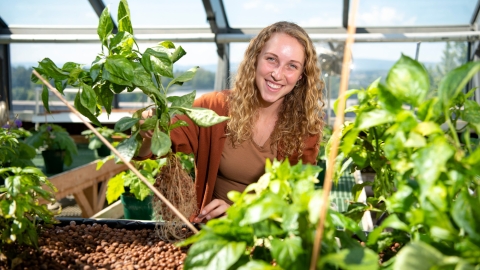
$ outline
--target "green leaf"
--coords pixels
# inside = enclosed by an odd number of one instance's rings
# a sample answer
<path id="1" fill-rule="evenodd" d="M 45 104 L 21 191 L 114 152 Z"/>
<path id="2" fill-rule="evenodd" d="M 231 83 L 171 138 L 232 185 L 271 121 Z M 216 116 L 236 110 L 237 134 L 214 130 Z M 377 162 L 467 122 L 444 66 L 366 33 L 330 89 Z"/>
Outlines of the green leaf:
<path id="1" fill-rule="evenodd" d="M 250 260 L 247 264 L 243 265 L 237 269 L 240 270 L 277 270 L 281 269 L 280 267 L 271 265 L 271 264 L 265 262 L 260 260 Z"/>
<path id="2" fill-rule="evenodd" d="M 97 28 L 97 33 L 103 45 L 107 47 L 108 45 L 108 38 L 111 33 L 113 29 L 113 24 L 109 11 L 108 6 L 103 10 L 99 20 L 99 24 Z"/>
<path id="3" fill-rule="evenodd" d="M 430 87 L 430 80 L 426 69 L 417 61 L 407 56 L 402 54 L 400 60 L 396 62 L 387 75 L 386 82 L 387 86 L 385 89 L 398 99 L 403 102 L 409 103 L 416 106 L 422 103 Z"/>
<path id="4" fill-rule="evenodd" d="M 142 57 L 141 62 L 147 71 L 155 73 L 166 77 L 173 78 L 173 64 L 167 52 L 161 51 L 157 51 L 152 48 L 148 48 L 145 52 Z"/>
<path id="5" fill-rule="evenodd" d="M 295 237 L 287 238 L 282 240 L 274 237 L 271 241 L 271 250 L 272 256 L 278 264 L 278 265 L 284 269 L 308 269 L 309 262 L 305 260 L 306 256 L 304 249 L 302 245 L 302 239 L 297 236 Z"/>
<path id="6" fill-rule="evenodd" d="M 45 108 L 45 109 L 48 113 L 52 113 L 51 112 L 49 108 L 49 91 L 45 84 L 44 86 L 43 84 L 42 93 L 42 98 L 43 104 Z"/>
<path id="7" fill-rule="evenodd" d="M 128 162 L 131 160 L 135 153 L 137 149 L 138 143 L 136 139 L 135 140 L 136 134 L 132 134 L 130 138 L 127 139 L 120 142 L 116 148 L 118 151 L 126 160 Z M 117 155 L 115 158 L 115 162 L 117 163 L 121 160 L 120 159 Z"/>
<path id="8" fill-rule="evenodd" d="M 219 116 L 218 114 L 211 110 L 203 108 L 193 108 L 179 107 L 173 106 L 170 108 L 175 109 L 177 109 L 183 112 L 196 124 L 201 127 L 208 127 L 220 123 L 229 119 L 229 117 L 223 116 Z"/>
<path id="9" fill-rule="evenodd" d="M 468 122 L 476 125 L 480 124 L 480 105 L 476 102 L 472 100 L 466 100 L 464 104 L 464 109 L 462 113 L 462 119 Z"/>
<path id="10" fill-rule="evenodd" d="M 80 94 L 80 101 L 85 108 L 89 110 L 93 116 L 96 112 L 96 95 L 92 88 L 84 83 L 82 90 Z"/>
<path id="11" fill-rule="evenodd" d="M 438 178 L 441 172 L 446 171 L 446 164 L 449 159 L 453 156 L 454 152 L 453 148 L 443 137 L 439 137 L 429 144 L 413 154 L 411 158 L 413 161 L 414 167 L 419 176 L 418 180 L 425 185 L 424 188 L 429 190 L 429 186 L 433 184 Z"/>
<path id="12" fill-rule="evenodd" d="M 357 94 L 363 90 L 354 89 L 352 90 L 347 90 L 345 93 L 345 101 L 350 97 Z M 340 103 L 340 98 L 339 98 L 334 101 L 333 107 L 335 114 L 338 114 L 337 110 L 338 106 L 339 101 Z"/>
<path id="13" fill-rule="evenodd" d="M 110 48 L 111 51 L 118 54 L 127 53 L 125 54 L 131 53 L 134 42 L 134 39 L 131 33 L 120 31 L 111 39 Z"/>
<path id="14" fill-rule="evenodd" d="M 391 214 L 382 222 L 380 226 L 376 227 L 368 236 L 368 245 L 372 245 L 375 244 L 381 235 L 384 229 L 389 228 L 390 228 L 403 231 L 408 233 L 410 231 L 408 226 L 398 218 L 396 214 Z"/>
<path id="15" fill-rule="evenodd" d="M 166 89 L 168 92 L 169 87 L 174 84 L 183 85 L 183 83 L 188 81 L 192 79 L 195 75 L 198 68 L 199 68 L 198 66 L 193 68 L 192 68 L 187 71 L 179 76 L 175 78 L 167 85 Z"/>
<path id="16" fill-rule="evenodd" d="M 49 77 L 60 81 L 65 80 L 69 78 L 69 73 L 64 71 L 63 71 L 55 65 L 53 61 L 48 58 L 44 58 L 43 60 L 39 62 L 39 64 L 45 74 Z"/>
<path id="17" fill-rule="evenodd" d="M 115 132 L 122 132 L 129 129 L 140 121 L 139 120 L 138 118 L 127 117 L 123 117 L 115 124 L 114 129 Z"/>
<path id="18" fill-rule="evenodd" d="M 358 270 L 370 270 L 379 269 L 379 259 L 377 254 L 373 251 L 367 248 L 357 247 L 350 249 L 343 249 L 335 253 L 330 253 L 323 256 L 320 261 L 321 265 L 328 264 L 335 265 L 341 269 Z M 414 268 L 404 268 L 407 269 L 416 269 Z"/>
<path id="19" fill-rule="evenodd" d="M 109 84 L 108 82 L 104 82 L 106 83 L 102 84 L 99 90 L 99 95 L 98 97 L 100 102 L 106 110 L 107 114 L 111 114 L 112 110 L 112 107 L 114 96 L 113 92 L 110 89 Z"/>
<path id="20" fill-rule="evenodd" d="M 272 215 L 281 216 L 283 212 L 286 207 L 286 203 L 277 195 L 269 193 L 266 197 L 260 198 L 254 203 L 249 206 L 246 210 L 245 214 L 243 218 L 239 224 L 242 226 L 259 222 L 266 219 L 271 217 Z"/>
<path id="21" fill-rule="evenodd" d="M 81 95 L 82 94 L 78 93 L 77 94 L 74 101 L 74 105 L 77 110 L 83 115 L 88 118 L 91 122 L 98 126 L 102 126 L 100 122 L 95 115 L 91 113 L 89 109 L 88 109 L 84 106 L 83 105 L 81 101 Z"/>
<path id="22" fill-rule="evenodd" d="M 180 96 L 170 96 L 166 99 L 170 102 L 171 102 L 171 106 L 181 107 L 185 107 L 189 108 L 193 106 L 193 102 L 194 102 L 196 94 L 196 93 L 195 89 L 194 91 L 190 93 L 179 97 Z"/>
<path id="23" fill-rule="evenodd" d="M 143 130 L 154 130 L 157 125 L 158 119 L 156 115 L 153 115 L 152 117 L 145 119 L 144 123 L 140 126 L 140 129 Z"/>
<path id="24" fill-rule="evenodd" d="M 474 75 L 480 71 L 480 61 L 473 62 L 469 62 L 459 67 L 454 69 L 447 73 L 445 77 L 440 81 L 438 91 L 438 96 L 441 104 L 445 107 L 449 107 L 454 101 L 457 96 L 462 90 Z"/>
<path id="25" fill-rule="evenodd" d="M 184 261 L 185 269 L 229 269 L 246 251 L 246 242 L 239 242 L 229 241 L 219 237 L 211 237 L 195 243 L 189 248 L 188 255 Z"/>
<path id="26" fill-rule="evenodd" d="M 396 117 L 396 115 L 388 111 L 380 109 L 375 109 L 367 112 L 363 112 L 357 116 L 356 123 L 355 121 L 356 128 L 361 130 L 370 128 L 376 126 L 388 123 L 395 121 Z"/>
<path id="27" fill-rule="evenodd" d="M 134 70 L 132 65 L 129 60 L 124 57 L 120 55 L 116 55 L 107 57 L 104 66 L 107 71 L 112 75 L 123 80 L 128 82 L 128 84 L 119 83 L 114 81 L 113 82 L 121 85 L 125 85 L 132 86 L 131 83 L 134 79 Z M 105 73 L 104 78 L 105 80 Z"/>
<path id="28" fill-rule="evenodd" d="M 115 201 L 125 192 L 124 185 L 124 181 L 123 177 L 125 174 L 125 172 L 121 172 L 113 177 L 113 178 L 109 179 L 107 186 L 106 197 L 109 205 Z"/>
<path id="29" fill-rule="evenodd" d="M 413 269 L 420 270 L 424 270 L 437 269 L 444 257 L 440 252 L 431 246 L 423 242 L 418 241 L 414 241 L 409 243 L 400 250 L 396 256 L 396 260 L 393 269 L 396 270 Z"/>
<path id="30" fill-rule="evenodd" d="M 159 125 L 156 125 L 154 131 L 152 138 L 151 150 L 153 154 L 160 157 L 165 155 L 170 151 L 171 147 L 171 142 L 170 137 L 159 129 Z"/>
<path id="31" fill-rule="evenodd" d="M 171 56 L 172 63 L 174 63 L 179 60 L 179 59 L 185 55 L 186 55 L 186 53 L 182 47 L 180 46 L 178 46 L 175 50 Z"/>
<path id="32" fill-rule="evenodd" d="M 118 11 L 118 17 L 117 15 L 118 21 L 118 27 L 119 31 L 123 31 L 128 32 L 133 35 L 134 34 L 132 24 L 130 18 L 130 12 L 128 4 L 126 0 L 121 0 L 119 4 Z"/>
<path id="33" fill-rule="evenodd" d="M 467 191 L 461 191 L 457 196 L 455 200 L 451 209 L 451 213 L 452 217 L 459 227 L 463 229 L 468 233 L 471 238 L 475 239 L 477 243 L 480 243 L 480 204 L 479 200 L 469 195 Z"/>

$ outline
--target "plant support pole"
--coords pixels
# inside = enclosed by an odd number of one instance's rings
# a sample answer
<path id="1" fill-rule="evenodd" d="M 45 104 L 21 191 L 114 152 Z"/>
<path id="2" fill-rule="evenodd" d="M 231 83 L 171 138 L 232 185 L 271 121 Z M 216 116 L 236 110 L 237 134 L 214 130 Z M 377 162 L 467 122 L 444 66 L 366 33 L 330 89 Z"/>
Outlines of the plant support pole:
<path id="1" fill-rule="evenodd" d="M 52 85 L 35 70 L 33 70 L 33 74 L 39 78 L 69 109 L 82 120 L 87 127 L 116 155 L 125 163 L 130 170 L 134 172 L 137 177 L 149 188 L 153 191 L 155 195 L 173 211 L 189 228 L 193 233 L 198 233 L 198 231 L 183 214 L 180 213 L 176 207 L 171 204 L 153 185 L 149 183 L 145 177 L 129 162 L 107 141 L 90 123 L 86 121 L 78 111 L 71 105 L 68 102 Z"/>
<path id="2" fill-rule="evenodd" d="M 321 251 L 320 247 L 324 230 L 324 224 L 326 219 L 327 209 L 329 206 L 328 202 L 331 189 L 334 164 L 337 156 L 341 133 L 341 127 L 344 121 L 344 114 L 346 102 L 345 94 L 348 84 L 350 71 L 351 51 L 351 47 L 354 41 L 354 35 L 356 30 L 355 25 L 356 14 L 358 7 L 358 0 L 354 0 L 351 11 L 351 15 L 347 31 L 348 36 L 347 36 L 344 53 L 341 76 L 339 94 L 339 100 L 336 117 L 335 118 L 332 141 L 323 188 L 322 201 L 320 208 L 319 222 L 316 230 L 312 255 L 311 259 L 310 270 L 316 269 L 317 261 L 320 256 Z"/>

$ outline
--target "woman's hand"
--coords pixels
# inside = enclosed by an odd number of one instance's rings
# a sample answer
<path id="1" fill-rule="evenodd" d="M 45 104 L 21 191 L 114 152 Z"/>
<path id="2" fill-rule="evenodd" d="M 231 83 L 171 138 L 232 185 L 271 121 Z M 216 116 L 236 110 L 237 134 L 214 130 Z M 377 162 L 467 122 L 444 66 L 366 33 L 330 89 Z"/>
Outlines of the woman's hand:
<path id="1" fill-rule="evenodd" d="M 222 200 L 218 199 L 215 199 L 212 201 L 207 205 L 206 205 L 199 215 L 194 219 L 194 222 L 198 223 L 202 222 L 202 220 L 206 219 L 207 221 L 213 218 L 216 218 L 225 215 L 226 211 L 230 206 L 229 204 Z"/>

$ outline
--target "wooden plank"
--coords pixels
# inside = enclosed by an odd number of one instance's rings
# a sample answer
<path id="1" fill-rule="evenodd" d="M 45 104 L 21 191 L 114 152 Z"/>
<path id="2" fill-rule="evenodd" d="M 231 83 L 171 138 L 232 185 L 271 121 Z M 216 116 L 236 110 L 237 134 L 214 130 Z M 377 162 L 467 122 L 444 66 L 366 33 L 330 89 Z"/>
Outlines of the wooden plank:
<path id="1" fill-rule="evenodd" d="M 98 219 L 103 218 L 118 219 L 123 217 L 124 215 L 124 211 L 123 206 L 120 200 L 118 200 L 110 205 L 104 209 L 91 216 L 91 218 Z"/>
<path id="2" fill-rule="evenodd" d="M 97 203 L 95 210 L 95 212 L 98 212 L 103 209 L 104 204 L 105 202 L 107 186 L 108 186 L 108 180 L 101 183 L 101 185 L 100 190 L 98 194 L 99 195 Z"/>
<path id="3" fill-rule="evenodd" d="M 115 175 L 127 169 L 126 164 L 115 164 L 113 160 L 109 160 L 102 166 L 100 170 L 96 170 L 97 160 L 85 165 L 51 177 L 49 180 L 58 190 L 55 195 L 56 200 L 66 197 L 67 195 L 74 194 L 94 185 L 95 184 L 109 179 Z"/>
<path id="4" fill-rule="evenodd" d="M 82 211 L 82 217 L 86 218 L 91 216 L 94 214 L 95 214 L 88 200 L 82 190 L 73 194 L 77 203 Z"/>

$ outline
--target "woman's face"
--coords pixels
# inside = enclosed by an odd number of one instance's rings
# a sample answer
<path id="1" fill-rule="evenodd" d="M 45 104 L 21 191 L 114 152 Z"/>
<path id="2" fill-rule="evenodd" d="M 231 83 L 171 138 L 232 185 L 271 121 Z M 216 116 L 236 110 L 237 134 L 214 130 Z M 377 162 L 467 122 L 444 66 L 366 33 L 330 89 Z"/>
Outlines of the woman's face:
<path id="1" fill-rule="evenodd" d="M 256 76 L 256 83 L 259 90 L 258 94 L 263 105 L 267 106 L 277 102 L 280 103 L 286 95 L 292 91 L 297 81 L 301 79 L 304 67 L 305 59 L 304 47 L 295 38 L 283 33 L 274 33 L 271 37 L 265 44 L 257 59 Z"/>

